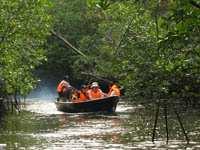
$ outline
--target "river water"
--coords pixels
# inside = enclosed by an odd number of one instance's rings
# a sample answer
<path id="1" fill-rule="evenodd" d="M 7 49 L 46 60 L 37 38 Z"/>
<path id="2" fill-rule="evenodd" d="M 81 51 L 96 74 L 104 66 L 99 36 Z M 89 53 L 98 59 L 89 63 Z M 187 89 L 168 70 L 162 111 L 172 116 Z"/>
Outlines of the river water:
<path id="1" fill-rule="evenodd" d="M 166 136 L 164 120 L 162 113 L 162 110 L 159 118 L 155 143 L 151 143 L 151 138 L 155 112 L 153 108 L 146 108 L 140 105 L 135 106 L 129 105 L 123 101 L 119 103 L 116 110 L 116 114 L 100 114 L 88 113 L 74 114 L 64 113 L 57 111 L 53 101 L 38 100 L 37 99 L 28 101 L 28 104 L 24 107 L 22 112 L 17 115 L 7 114 L 1 125 L 0 134 L 0 144 L 6 144 L 6 149 L 21 150 L 97 150 L 102 150 L 106 149 L 111 150 L 121 150 L 144 149 L 166 150 L 170 149 L 174 150 L 178 149 L 193 150 L 200 149 L 200 116 L 198 111 L 194 111 L 188 110 L 181 113 L 180 114 L 183 119 L 184 125 L 188 133 L 190 140 L 190 144 L 187 144 L 177 120 L 174 114 L 169 112 L 169 143 L 166 145 Z"/>

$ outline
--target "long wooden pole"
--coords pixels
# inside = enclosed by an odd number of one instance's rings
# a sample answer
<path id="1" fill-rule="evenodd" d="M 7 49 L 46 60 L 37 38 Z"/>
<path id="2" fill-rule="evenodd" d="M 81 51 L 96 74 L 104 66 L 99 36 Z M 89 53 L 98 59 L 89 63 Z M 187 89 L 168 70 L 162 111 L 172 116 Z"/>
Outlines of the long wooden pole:
<path id="1" fill-rule="evenodd" d="M 89 73 L 85 72 L 81 72 L 81 75 L 85 75 L 90 76 L 103 81 L 108 83 L 112 83 L 113 82 L 107 79 L 103 79 L 105 78 L 99 76 L 96 74 Z"/>
<path id="2" fill-rule="evenodd" d="M 193 0 L 189 0 L 190 4 L 195 7 L 199 9 L 200 9 L 200 4 L 199 4 Z"/>
<path id="3" fill-rule="evenodd" d="M 51 33 L 55 36 L 61 40 L 67 45 L 71 48 L 77 53 L 86 58 L 88 58 L 84 53 L 79 50 L 74 46 L 66 39 L 64 37 L 52 30 Z"/>

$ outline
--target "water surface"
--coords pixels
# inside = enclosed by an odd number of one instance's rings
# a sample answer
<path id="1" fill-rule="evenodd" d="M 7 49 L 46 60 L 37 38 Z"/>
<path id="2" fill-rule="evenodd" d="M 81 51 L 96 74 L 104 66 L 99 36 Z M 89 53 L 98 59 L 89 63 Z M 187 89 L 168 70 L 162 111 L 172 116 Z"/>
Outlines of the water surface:
<path id="1" fill-rule="evenodd" d="M 174 115 L 170 114 L 169 118 L 170 134 L 170 140 L 168 144 L 166 144 L 166 135 L 163 116 L 161 114 L 159 118 L 156 140 L 154 144 L 151 141 L 151 137 L 154 118 L 154 109 L 146 108 L 140 105 L 134 106 L 129 105 L 124 102 L 120 102 L 118 106 L 115 114 L 103 114 L 85 113 L 76 114 L 64 113 L 57 111 L 53 101 L 37 100 L 32 100 L 25 106 L 20 114 L 16 115 L 8 114 L 4 123 L 2 124 L 0 132 L 0 143 L 7 144 L 7 149 L 25 149 L 30 150 L 34 149 L 43 150 L 61 150 L 65 149 L 76 150 L 89 150 L 87 149 L 95 150 L 110 149 L 114 150 L 151 149 L 188 149 L 186 150 L 200 149 L 200 128 L 199 113 L 196 111 L 186 111 L 180 115 L 185 118 L 183 121 L 191 139 L 189 146 L 185 141 L 185 140 L 178 123 Z"/>

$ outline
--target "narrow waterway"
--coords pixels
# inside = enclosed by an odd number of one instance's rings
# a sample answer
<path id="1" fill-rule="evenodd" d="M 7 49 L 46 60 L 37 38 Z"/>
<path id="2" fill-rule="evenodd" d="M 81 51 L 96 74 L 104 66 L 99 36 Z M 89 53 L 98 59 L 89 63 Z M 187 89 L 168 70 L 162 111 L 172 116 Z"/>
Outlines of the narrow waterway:
<path id="1" fill-rule="evenodd" d="M 200 149 L 200 126 L 199 113 L 195 111 L 187 111 L 180 115 L 185 117 L 183 121 L 191 139 L 190 144 L 186 143 L 183 135 L 175 117 L 173 115 L 169 115 L 169 129 L 170 140 L 168 144 L 166 144 L 166 135 L 163 116 L 160 117 L 157 131 L 155 145 L 151 141 L 151 135 L 154 118 L 154 111 L 147 109 L 142 106 L 134 106 L 128 105 L 124 102 L 120 102 L 117 107 L 116 114 L 98 114 L 90 113 L 74 114 L 64 113 L 57 111 L 53 101 L 40 100 L 35 99 L 28 102 L 21 113 L 17 115 L 8 114 L 5 118 L 5 122 L 1 125 L 0 136 L 0 143 L 7 145 L 7 149 L 32 150 L 83 150 L 99 150 L 108 149 L 112 150 L 153 149 L 175 149 L 188 149 L 186 150 Z"/>

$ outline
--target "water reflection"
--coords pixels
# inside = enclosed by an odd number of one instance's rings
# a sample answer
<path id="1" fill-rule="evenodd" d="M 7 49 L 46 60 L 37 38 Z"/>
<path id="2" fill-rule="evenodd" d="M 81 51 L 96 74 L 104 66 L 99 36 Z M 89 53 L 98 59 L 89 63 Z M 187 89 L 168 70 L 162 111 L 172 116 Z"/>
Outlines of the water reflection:
<path id="1" fill-rule="evenodd" d="M 191 130 L 190 135 L 192 139 L 189 146 L 181 139 L 178 127 L 172 117 L 172 124 L 171 128 L 174 129 L 170 136 L 171 139 L 168 145 L 166 145 L 165 138 L 164 124 L 162 124 L 162 117 L 160 120 L 160 125 L 157 134 L 157 140 L 154 145 L 151 141 L 151 133 L 153 118 L 153 114 L 152 110 L 148 110 L 148 111 L 141 106 L 134 107 L 121 102 L 116 109 L 117 113 L 112 115 L 104 114 L 85 113 L 76 114 L 64 113 L 57 111 L 53 102 L 45 101 L 29 101 L 29 104 L 25 107 L 23 112 L 19 116 L 8 115 L 7 119 L 3 127 L 0 131 L 0 143 L 6 143 L 9 150 L 10 149 L 44 149 L 61 150 L 65 149 L 76 150 L 84 150 L 89 149 L 93 150 L 112 149 L 122 150 L 137 149 L 186 149 L 188 150 L 193 149 L 200 149 L 199 139 L 200 135 L 199 130 L 200 132 L 198 117 L 200 116 L 187 117 L 185 119 L 194 124 L 186 123 L 186 127 Z"/>

